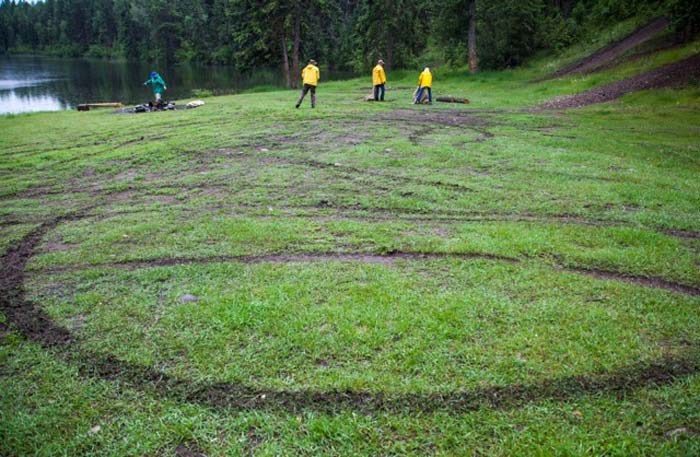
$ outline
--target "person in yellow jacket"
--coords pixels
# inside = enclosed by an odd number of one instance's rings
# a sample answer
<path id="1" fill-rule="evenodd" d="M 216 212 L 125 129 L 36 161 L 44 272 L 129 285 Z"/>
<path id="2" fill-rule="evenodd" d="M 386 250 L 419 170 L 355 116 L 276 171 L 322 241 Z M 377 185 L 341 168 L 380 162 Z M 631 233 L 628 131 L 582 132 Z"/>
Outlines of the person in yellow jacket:
<path id="1" fill-rule="evenodd" d="M 424 92 L 427 88 L 428 98 L 429 104 L 432 104 L 432 95 L 431 91 L 432 81 L 432 75 L 429 67 L 425 67 L 424 71 L 419 75 L 418 84 L 418 89 L 416 93 L 414 104 L 420 104 Z"/>
<path id="2" fill-rule="evenodd" d="M 315 94 L 317 85 L 320 78 L 320 71 L 315 60 L 311 59 L 306 67 L 302 70 L 301 77 L 302 75 L 303 86 L 301 94 L 295 108 L 299 108 L 304 98 L 309 90 L 311 93 L 311 107 L 315 109 L 316 99 Z"/>
<path id="3" fill-rule="evenodd" d="M 374 101 L 384 101 L 385 90 L 386 76 L 383 66 L 384 65 L 384 61 L 380 59 L 377 63 L 372 72 L 373 86 L 373 93 Z"/>

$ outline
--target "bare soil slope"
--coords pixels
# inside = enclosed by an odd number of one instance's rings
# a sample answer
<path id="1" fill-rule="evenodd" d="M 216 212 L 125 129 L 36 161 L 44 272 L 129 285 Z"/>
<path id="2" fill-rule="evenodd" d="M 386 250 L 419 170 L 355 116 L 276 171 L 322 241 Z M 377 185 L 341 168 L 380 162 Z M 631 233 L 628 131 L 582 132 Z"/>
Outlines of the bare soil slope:
<path id="1" fill-rule="evenodd" d="M 696 54 L 691 57 L 681 61 L 654 69 L 639 75 L 624 79 L 589 90 L 579 94 L 558 97 L 537 107 L 536 109 L 563 109 L 574 108 L 609 101 L 620 97 L 628 93 L 641 90 L 652 89 L 674 86 L 682 86 L 700 78 L 700 54 Z"/>
<path id="2" fill-rule="evenodd" d="M 549 79 L 565 76 L 574 73 L 590 73 L 600 69 L 609 64 L 629 50 L 638 46 L 641 44 L 650 40 L 668 28 L 669 24 L 668 19 L 662 17 L 655 20 L 620 40 L 600 49 L 587 57 L 576 62 L 554 73 Z"/>

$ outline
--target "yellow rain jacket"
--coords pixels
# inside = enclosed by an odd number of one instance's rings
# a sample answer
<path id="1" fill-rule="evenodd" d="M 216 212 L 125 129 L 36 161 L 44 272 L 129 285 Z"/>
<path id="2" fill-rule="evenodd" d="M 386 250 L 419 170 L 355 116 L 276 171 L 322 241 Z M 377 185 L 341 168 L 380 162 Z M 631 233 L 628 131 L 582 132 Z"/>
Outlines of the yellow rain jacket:
<path id="1" fill-rule="evenodd" d="M 430 71 L 428 70 L 424 70 L 419 76 L 418 83 L 419 87 L 431 87 L 432 85 L 432 75 Z"/>
<path id="2" fill-rule="evenodd" d="M 373 85 L 377 85 L 384 84 L 386 81 L 386 77 L 385 72 L 382 66 L 378 64 L 374 68 L 372 72 Z"/>
<path id="3" fill-rule="evenodd" d="M 313 86 L 317 86 L 320 78 L 320 73 L 319 68 L 311 64 L 309 64 L 302 70 L 302 74 L 303 84 L 307 84 Z"/>

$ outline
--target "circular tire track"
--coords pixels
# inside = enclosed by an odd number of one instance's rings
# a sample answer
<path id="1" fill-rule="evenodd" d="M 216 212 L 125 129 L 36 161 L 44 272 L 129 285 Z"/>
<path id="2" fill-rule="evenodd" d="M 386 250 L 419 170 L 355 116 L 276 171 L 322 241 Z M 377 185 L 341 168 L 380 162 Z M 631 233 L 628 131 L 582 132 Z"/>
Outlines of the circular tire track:
<path id="1" fill-rule="evenodd" d="M 391 395 L 381 392 L 352 391 L 272 390 L 258 389 L 238 383 L 199 383 L 191 380 L 175 378 L 154 369 L 120 360 L 111 355 L 92 352 L 81 347 L 79 340 L 66 329 L 53 322 L 39 307 L 26 299 L 24 291 L 25 267 L 45 234 L 64 221 L 81 219 L 83 215 L 71 215 L 49 220 L 28 234 L 0 257 L 0 307 L 10 323 L 26 338 L 43 346 L 78 368 L 81 375 L 116 381 L 130 387 L 160 396 L 210 407 L 245 410 L 258 409 L 297 411 L 308 409 L 331 413 L 347 409 L 370 413 L 377 411 L 404 413 L 446 411 L 455 413 L 483 408 L 515 408 L 534 402 L 545 400 L 563 401 L 595 393 L 603 393 L 621 396 L 637 388 L 671 384 L 680 378 L 698 373 L 700 365 L 697 349 L 693 347 L 681 355 L 667 355 L 655 360 L 630 364 L 610 372 L 546 379 L 528 384 L 483 387 L 467 390 L 438 393 L 415 393 Z"/>

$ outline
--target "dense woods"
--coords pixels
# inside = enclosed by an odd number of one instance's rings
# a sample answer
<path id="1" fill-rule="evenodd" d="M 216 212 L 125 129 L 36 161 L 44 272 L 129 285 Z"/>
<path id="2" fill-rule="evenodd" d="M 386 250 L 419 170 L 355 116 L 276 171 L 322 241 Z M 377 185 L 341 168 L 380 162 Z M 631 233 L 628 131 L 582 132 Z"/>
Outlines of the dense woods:
<path id="1" fill-rule="evenodd" d="M 538 50 L 563 47 L 604 24 L 633 16 L 663 14 L 670 15 L 680 34 L 687 38 L 698 31 L 699 4 L 692 0 L 398 0 L 52 0 L 34 3 L 12 0 L 0 0 L 0 52 L 48 53 L 56 55 L 119 58 L 157 62 L 193 61 L 214 64 L 231 64 L 243 70 L 256 66 L 282 66 L 286 74 L 297 74 L 304 59 L 314 57 L 328 69 L 364 71 L 379 57 L 385 59 L 388 69 L 446 62 L 469 65 L 472 72 L 482 68 L 498 68 L 517 65 Z M 289 78 L 290 86 L 297 79 Z"/>

